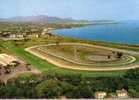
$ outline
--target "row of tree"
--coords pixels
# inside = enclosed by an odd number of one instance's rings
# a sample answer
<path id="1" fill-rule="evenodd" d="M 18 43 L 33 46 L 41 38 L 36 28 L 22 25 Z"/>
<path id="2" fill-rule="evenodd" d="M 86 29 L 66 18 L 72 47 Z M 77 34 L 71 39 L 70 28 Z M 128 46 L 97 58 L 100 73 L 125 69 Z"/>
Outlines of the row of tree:
<path id="1" fill-rule="evenodd" d="M 21 76 L 17 78 L 10 79 L 6 85 L 2 83 L 0 85 L 0 98 L 58 98 L 62 97 L 69 98 L 94 98 L 94 93 L 97 91 L 105 91 L 108 93 L 112 93 L 116 91 L 117 89 L 121 89 L 123 88 L 127 90 L 131 98 L 132 97 L 139 97 L 139 70 L 137 69 L 133 70 L 131 70 L 127 71 L 125 75 L 121 77 L 100 77 L 96 78 L 88 77 L 83 77 L 80 75 L 65 75 L 53 74 L 49 74 L 45 76 L 39 75 L 22 76 Z"/>

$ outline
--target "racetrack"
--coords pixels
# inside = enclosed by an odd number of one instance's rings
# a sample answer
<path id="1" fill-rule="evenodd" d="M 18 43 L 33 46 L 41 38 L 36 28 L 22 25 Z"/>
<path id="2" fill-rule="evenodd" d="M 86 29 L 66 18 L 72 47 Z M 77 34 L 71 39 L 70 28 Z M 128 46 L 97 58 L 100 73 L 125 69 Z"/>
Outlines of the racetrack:
<path id="1" fill-rule="evenodd" d="M 41 51 L 38 52 L 34 49 L 39 47 L 40 47 L 40 46 L 39 44 L 39 46 L 30 47 L 25 49 L 26 51 L 39 57 L 45 60 L 46 60 L 51 63 L 59 67 L 69 69 L 77 70 L 92 71 L 113 71 L 122 70 L 126 70 L 131 69 L 138 68 L 139 66 L 138 64 L 132 64 L 132 62 L 133 62 L 137 59 L 133 56 L 131 56 L 132 59 L 129 63 L 128 61 L 129 65 L 125 65 L 125 64 L 122 66 L 119 65 L 118 67 L 112 67 L 114 66 L 109 67 L 105 67 L 105 68 L 100 66 L 100 67 L 95 66 L 89 67 L 81 67 L 80 65 L 76 64 L 73 63 L 75 62 L 69 63 L 70 62 L 65 62 L 66 59 L 62 60 L 57 58 L 60 58 L 56 56 L 58 55 L 51 55 L 48 53 Z M 61 43 L 58 45 L 77 45 L 93 47 L 97 48 L 110 50 L 115 51 L 126 53 L 132 55 L 139 55 L 139 53 L 137 52 L 125 50 L 118 49 L 116 48 L 112 48 L 100 46 L 87 44 L 81 43 Z M 46 46 L 57 45 L 55 44 L 50 44 L 46 45 L 45 46 Z M 42 45 L 41 46 L 43 46 L 45 45 Z"/>

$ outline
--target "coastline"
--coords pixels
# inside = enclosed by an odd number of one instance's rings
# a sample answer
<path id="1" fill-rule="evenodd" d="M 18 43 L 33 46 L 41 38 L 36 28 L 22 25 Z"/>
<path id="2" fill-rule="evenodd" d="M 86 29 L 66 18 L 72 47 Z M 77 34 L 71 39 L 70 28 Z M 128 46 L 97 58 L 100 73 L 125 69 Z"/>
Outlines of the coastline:
<path id="1" fill-rule="evenodd" d="M 133 33 L 131 36 L 131 31 L 135 32 L 133 30 L 133 28 L 129 29 L 132 30 L 128 32 L 128 29 L 126 32 L 126 28 L 128 28 L 129 26 L 127 27 L 125 23 L 124 24 L 119 22 L 120 23 L 111 23 L 114 24 L 118 24 L 120 25 L 108 26 L 108 27 L 106 26 L 110 24 L 108 23 L 109 24 L 104 23 L 106 24 L 100 24 L 92 25 L 94 24 L 88 25 L 86 25 L 82 27 L 78 27 L 66 28 L 61 28 L 52 30 L 51 32 L 53 35 L 57 35 L 63 37 L 79 39 L 89 41 L 101 42 L 105 43 L 118 44 L 123 45 L 127 45 L 132 46 L 130 45 L 139 46 L 139 41 L 137 41 L 137 38 L 133 39 L 135 36 Z M 117 34 L 117 33 L 113 32 L 113 30 L 109 30 L 111 28 L 113 28 L 118 27 L 118 29 L 119 29 L 120 26 L 120 28 L 124 27 L 125 28 L 121 30 L 118 30 L 118 31 L 118 35 L 114 35 Z M 102 31 L 101 29 L 101 25 L 103 26 Z M 104 32 L 104 33 L 102 32 L 103 30 Z M 137 34 L 136 31 L 135 34 Z M 107 31 L 104 30 L 106 29 Z M 116 31 L 117 32 L 117 28 Z M 121 26 L 122 24 L 122 27 Z M 89 32 L 90 31 L 92 32 Z M 108 34 L 107 32 L 108 31 Z"/>
<path id="2" fill-rule="evenodd" d="M 82 41 L 95 43 L 100 44 L 107 44 L 118 45 L 125 46 L 129 46 L 133 47 L 131 46 L 135 47 L 139 47 L 139 44 L 135 44 L 125 43 L 113 42 L 109 41 L 105 41 L 101 40 L 103 41 L 99 40 L 94 40 L 82 39 L 68 36 L 64 36 L 60 35 L 55 32 L 50 32 L 51 35 L 52 33 L 52 35 L 64 38 L 67 38 L 77 40 L 81 40 Z M 58 28 L 58 30 L 59 30 L 59 29 Z"/>

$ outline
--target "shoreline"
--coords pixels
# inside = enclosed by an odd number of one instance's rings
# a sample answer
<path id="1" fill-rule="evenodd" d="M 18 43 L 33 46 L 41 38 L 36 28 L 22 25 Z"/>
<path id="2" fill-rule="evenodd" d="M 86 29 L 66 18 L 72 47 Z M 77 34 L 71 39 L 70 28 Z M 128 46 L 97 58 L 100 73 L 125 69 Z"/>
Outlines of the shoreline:
<path id="1" fill-rule="evenodd" d="M 114 46 L 116 48 L 118 48 L 118 46 L 121 47 L 123 47 L 124 49 L 127 48 L 131 48 L 131 51 L 133 47 L 134 48 L 137 48 L 138 46 L 138 50 L 137 51 L 139 51 L 139 44 L 134 44 L 122 43 L 114 42 L 106 41 L 92 40 L 83 39 L 71 37 L 65 36 L 60 35 L 53 32 L 49 33 L 55 36 L 62 37 L 64 39 L 72 39 L 76 41 L 81 41 L 82 43 L 86 43 L 98 45 L 103 46 L 109 47 L 113 47 Z M 137 50 L 132 50 L 134 51 L 135 51 Z M 112 46 L 108 46 L 111 45 L 112 45 Z M 121 49 L 121 48 L 120 47 L 120 49 Z M 125 48 L 124 48 L 124 47 L 125 47 Z"/>
<path id="2" fill-rule="evenodd" d="M 108 41 L 98 40 L 94 40 L 84 39 L 78 38 L 67 36 L 63 36 L 58 34 L 54 32 L 51 32 L 50 34 L 64 38 L 68 38 L 78 40 L 89 42 L 103 43 L 106 44 L 111 44 L 125 46 L 134 46 L 139 47 L 139 44 L 134 44 L 126 43 L 114 42 Z"/>
<path id="3" fill-rule="evenodd" d="M 56 33 L 58 32 L 54 32 L 58 30 L 58 31 L 62 30 L 67 29 L 67 30 L 78 29 L 91 26 L 95 26 L 95 24 L 91 24 L 90 25 L 86 25 L 78 27 L 66 28 L 65 28 L 51 29 L 53 30 L 49 32 L 54 35 L 55 35 L 68 38 L 72 38 L 77 39 L 88 41 L 98 42 L 109 43 L 115 44 L 126 45 L 131 46 L 131 45 L 135 46 L 139 46 L 139 43 L 134 43 L 134 41 L 128 42 L 128 40 L 126 41 L 115 41 L 102 39 L 100 40 L 95 39 L 87 38 L 82 37 L 82 38 L 78 36 L 75 36 L 77 37 L 70 35 L 72 36 L 68 35 L 67 36 L 65 35 L 63 36 L 63 34 L 68 34 L 68 33 L 59 34 L 61 33 L 60 32 Z M 103 24 L 96 24 L 97 25 L 105 25 L 106 24 L 107 26 L 109 23 L 107 24 L 107 23 Z M 111 24 L 119 24 L 117 23 L 110 23 Z M 79 34 L 80 36 L 80 33 Z"/>

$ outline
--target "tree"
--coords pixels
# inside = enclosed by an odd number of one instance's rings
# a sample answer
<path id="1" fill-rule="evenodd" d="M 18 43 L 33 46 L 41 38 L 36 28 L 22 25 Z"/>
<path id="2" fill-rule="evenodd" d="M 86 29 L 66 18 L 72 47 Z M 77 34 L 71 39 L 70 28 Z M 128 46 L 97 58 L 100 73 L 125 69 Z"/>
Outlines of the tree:
<path id="1" fill-rule="evenodd" d="M 6 91 L 7 93 L 6 88 L 4 85 L 0 85 L 0 98 L 5 98 L 6 96 Z"/>
<path id="2" fill-rule="evenodd" d="M 60 42 L 58 41 L 56 41 L 56 45 L 59 46 Z"/>
<path id="3" fill-rule="evenodd" d="M 127 71 L 124 77 L 130 79 L 134 80 L 138 80 L 139 78 L 139 69 L 131 69 Z"/>
<path id="4" fill-rule="evenodd" d="M 92 89 L 93 86 L 92 86 L 86 82 L 81 82 L 83 83 L 80 83 L 78 87 L 77 86 L 74 92 L 76 93 L 74 93 L 74 97 L 79 98 L 93 98 L 94 97 L 94 93 Z"/>
<path id="5" fill-rule="evenodd" d="M 60 81 L 60 86 L 62 90 L 61 89 L 62 93 L 61 95 L 67 98 L 74 98 L 73 91 L 75 90 L 75 86 L 72 85 L 72 84 L 62 81 Z"/>
<path id="6" fill-rule="evenodd" d="M 61 96 L 62 89 L 61 88 L 59 85 L 59 81 L 50 79 L 51 80 L 48 80 L 44 81 L 37 85 L 35 89 L 36 91 L 37 97 L 46 98 L 59 98 L 57 97 Z"/>
<path id="7" fill-rule="evenodd" d="M 121 58 L 123 55 L 123 53 L 119 52 L 117 52 L 117 58 Z"/>
<path id="8" fill-rule="evenodd" d="M 109 60 L 111 57 L 110 55 L 107 56 Z"/>

